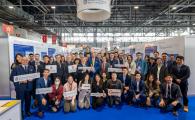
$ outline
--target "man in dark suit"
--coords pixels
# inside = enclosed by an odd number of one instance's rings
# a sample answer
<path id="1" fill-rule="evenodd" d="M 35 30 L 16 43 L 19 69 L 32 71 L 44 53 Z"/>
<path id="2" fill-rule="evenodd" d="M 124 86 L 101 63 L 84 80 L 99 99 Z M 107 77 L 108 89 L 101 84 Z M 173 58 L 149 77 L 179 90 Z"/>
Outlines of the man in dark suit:
<path id="1" fill-rule="evenodd" d="M 165 84 L 164 82 L 161 86 L 161 91 L 160 95 L 161 99 L 159 105 L 161 109 L 162 112 L 165 112 L 166 111 L 168 106 L 172 106 L 173 108 L 173 115 L 178 116 L 177 110 L 181 108 L 181 106 L 182 106 L 180 102 L 179 102 L 182 96 L 180 88 L 177 84 L 173 83 L 172 82 L 173 78 L 172 75 L 168 74 L 165 78 Z"/>
<path id="2" fill-rule="evenodd" d="M 16 98 L 20 100 L 21 100 L 22 104 L 21 102 L 22 108 L 23 108 L 24 102 L 25 104 L 25 112 L 27 116 L 31 116 L 30 108 L 31 102 L 31 98 L 33 87 L 33 83 L 32 81 L 34 80 L 25 80 L 27 81 L 14 82 L 15 89 L 16 93 Z M 33 66 L 29 65 L 28 66 L 28 62 L 29 62 L 27 57 L 23 57 L 22 60 L 22 64 L 13 69 L 13 71 L 11 73 L 10 80 L 13 81 L 14 81 L 14 76 L 24 75 L 26 74 L 35 73 L 35 70 Z M 24 110 L 22 109 L 23 114 L 24 116 Z"/>
<path id="3" fill-rule="evenodd" d="M 62 84 L 64 85 L 66 83 L 68 75 L 68 67 L 69 65 L 73 65 L 74 63 L 72 61 L 71 55 L 67 55 L 66 60 L 64 66 L 65 64 L 65 70 L 64 74 L 65 78 L 66 79 L 62 80 Z"/>
<path id="4" fill-rule="evenodd" d="M 88 67 L 87 64 L 87 58 L 85 57 L 81 57 L 81 65 L 80 63 L 77 67 L 77 74 L 78 76 L 77 85 L 78 85 L 80 81 L 84 79 L 85 73 L 88 72 L 89 74 L 89 71 L 80 69 L 78 69 L 80 67 Z"/>
<path id="5" fill-rule="evenodd" d="M 167 68 L 169 73 L 170 73 L 173 66 L 176 65 L 175 57 L 174 54 L 170 54 L 169 60 L 167 62 Z"/>
<path id="6" fill-rule="evenodd" d="M 40 88 L 38 89 L 42 88 L 46 88 L 51 87 L 52 83 L 50 78 L 49 76 L 50 72 L 49 74 L 49 69 L 44 69 L 43 72 L 43 77 L 39 78 L 37 82 L 36 87 L 37 89 Z M 43 113 L 46 108 L 47 108 L 49 100 L 48 94 L 38 94 L 37 96 L 38 102 L 38 106 L 39 104 L 38 109 L 38 116 L 41 117 L 43 116 Z"/>
<path id="7" fill-rule="evenodd" d="M 171 73 L 173 74 L 174 79 L 174 83 L 178 84 L 180 87 L 183 97 L 184 111 L 187 112 L 188 112 L 188 99 L 187 95 L 188 89 L 188 79 L 190 76 L 190 70 L 189 66 L 185 65 L 184 64 L 184 57 L 182 56 L 177 56 L 176 59 L 176 65 L 172 67 Z"/>
<path id="8" fill-rule="evenodd" d="M 109 61 L 110 67 L 114 68 L 115 64 L 119 64 L 119 61 L 115 59 L 115 57 L 113 53 L 110 53 L 110 60 Z"/>
<path id="9" fill-rule="evenodd" d="M 155 79 L 155 81 L 156 79 L 158 84 L 165 82 L 164 81 L 164 77 L 168 74 L 168 70 L 167 69 L 162 63 L 162 59 L 161 58 L 157 58 L 156 62 L 156 66 L 152 69 L 152 74 L 154 75 Z"/>
<path id="10" fill-rule="evenodd" d="M 125 66 L 122 70 L 123 72 L 123 74 L 118 77 L 119 81 L 120 79 L 123 85 L 123 89 L 122 100 L 128 103 L 129 101 L 129 96 L 128 98 L 129 94 L 129 88 L 130 90 L 129 86 L 131 86 L 131 78 L 128 74 L 128 70 Z"/>
<path id="11" fill-rule="evenodd" d="M 110 66 L 110 65 L 107 61 L 106 56 L 103 56 L 101 66 L 101 73 L 108 73 L 108 69 Z"/>
<path id="12" fill-rule="evenodd" d="M 46 66 L 46 65 L 50 65 L 50 60 L 49 62 L 50 58 L 48 55 L 44 55 L 43 58 L 43 62 L 41 62 L 41 63 L 38 67 L 38 72 L 40 72 L 42 78 L 43 75 L 43 72 Z"/>
<path id="13" fill-rule="evenodd" d="M 140 74 L 137 70 L 135 73 L 135 80 L 132 80 L 132 82 L 130 88 L 132 89 L 129 89 L 130 94 L 129 97 L 130 103 L 132 102 L 136 105 L 144 106 L 146 102 L 145 86 L 145 84 L 143 80 L 141 80 L 141 72 Z"/>
<path id="14" fill-rule="evenodd" d="M 56 60 L 53 64 L 54 65 L 58 66 L 57 67 L 57 73 L 53 73 L 52 76 L 52 84 L 57 76 L 58 77 L 59 77 L 61 81 L 65 81 L 66 76 L 65 75 L 65 67 L 64 63 L 61 62 L 61 55 L 59 54 L 55 56 Z"/>

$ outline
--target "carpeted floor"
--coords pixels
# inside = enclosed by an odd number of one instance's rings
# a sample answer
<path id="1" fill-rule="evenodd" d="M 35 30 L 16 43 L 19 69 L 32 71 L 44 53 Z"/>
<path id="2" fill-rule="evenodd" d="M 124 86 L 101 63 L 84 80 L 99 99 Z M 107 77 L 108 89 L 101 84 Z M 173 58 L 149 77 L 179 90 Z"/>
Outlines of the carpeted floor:
<path id="1" fill-rule="evenodd" d="M 138 108 L 131 106 L 124 105 L 120 108 L 115 108 L 117 107 L 110 108 L 106 106 L 104 108 L 97 110 L 93 110 L 92 108 L 89 110 L 82 110 L 76 109 L 78 110 L 74 113 L 67 113 L 65 114 L 62 109 L 57 113 L 46 112 L 44 116 L 45 117 L 41 119 L 36 116 L 36 110 L 32 110 L 34 116 L 28 117 L 27 116 L 25 120 L 84 120 L 82 119 L 89 120 L 195 120 L 195 97 L 190 97 L 189 113 L 184 113 L 181 109 L 179 112 L 179 116 L 177 117 L 175 117 L 171 114 L 173 113 L 160 113 L 159 109 L 153 108 L 147 108 L 149 109 L 142 108 Z"/>

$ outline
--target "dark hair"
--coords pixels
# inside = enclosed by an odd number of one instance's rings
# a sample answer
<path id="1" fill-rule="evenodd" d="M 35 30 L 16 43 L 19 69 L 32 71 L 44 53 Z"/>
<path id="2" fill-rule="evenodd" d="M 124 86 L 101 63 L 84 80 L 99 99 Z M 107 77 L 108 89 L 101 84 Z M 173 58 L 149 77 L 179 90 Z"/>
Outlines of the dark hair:
<path id="1" fill-rule="evenodd" d="M 48 69 L 44 69 L 43 72 L 46 71 L 50 72 L 50 70 Z"/>
<path id="2" fill-rule="evenodd" d="M 159 55 L 159 52 L 157 51 L 152 52 L 154 53 L 158 53 Z"/>
<path id="3" fill-rule="evenodd" d="M 149 81 L 149 77 L 152 76 L 154 80 L 152 82 L 152 86 L 156 88 L 157 86 L 154 74 L 150 73 L 150 75 L 149 73 L 146 79 L 146 83 L 148 86 L 150 82 Z"/>
<path id="4" fill-rule="evenodd" d="M 165 54 L 163 55 L 167 55 L 167 53 L 163 52 L 162 55 Z"/>
<path id="5" fill-rule="evenodd" d="M 175 58 L 178 59 L 184 60 L 184 57 L 180 55 L 179 55 Z"/>
<path id="6" fill-rule="evenodd" d="M 30 53 L 29 56 L 34 55 L 33 53 Z"/>
<path id="7" fill-rule="evenodd" d="M 94 81 L 96 83 L 97 83 L 96 80 L 96 76 L 99 76 L 100 79 L 100 83 L 99 81 L 100 85 L 103 85 L 103 81 L 101 76 L 99 75 L 101 74 L 95 74 Z"/>
<path id="8" fill-rule="evenodd" d="M 134 73 L 135 77 L 138 73 L 140 75 L 142 74 L 138 71 L 135 71 L 135 75 Z"/>
<path id="9" fill-rule="evenodd" d="M 141 54 L 142 56 L 142 53 L 141 52 L 137 52 L 136 55 Z"/>
<path id="10" fill-rule="evenodd" d="M 20 64 L 18 60 L 17 59 L 18 56 L 22 57 L 24 56 L 20 53 L 17 53 L 15 56 L 15 64 Z"/>
<path id="11" fill-rule="evenodd" d="M 76 64 L 77 59 L 79 62 L 78 64 L 82 63 L 81 62 L 82 61 L 78 58 L 77 57 L 74 61 L 74 64 Z"/>
<path id="12" fill-rule="evenodd" d="M 47 55 L 44 55 L 43 58 L 48 57 L 46 58 L 51 58 Z"/>
<path id="13" fill-rule="evenodd" d="M 85 77 L 88 76 L 89 76 L 88 84 L 91 84 L 90 75 L 87 73 L 85 73 L 83 78 L 81 82 L 81 84 L 84 84 L 85 80 Z"/>
<path id="14" fill-rule="evenodd" d="M 173 78 L 173 75 L 169 73 L 164 76 L 167 77 L 169 76 Z"/>

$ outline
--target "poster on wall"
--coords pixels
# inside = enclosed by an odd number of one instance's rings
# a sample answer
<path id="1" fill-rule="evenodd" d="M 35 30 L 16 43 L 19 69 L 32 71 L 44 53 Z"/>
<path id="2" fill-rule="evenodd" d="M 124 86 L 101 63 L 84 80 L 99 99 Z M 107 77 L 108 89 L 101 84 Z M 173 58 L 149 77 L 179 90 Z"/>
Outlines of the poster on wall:
<path id="1" fill-rule="evenodd" d="M 41 52 L 41 59 L 43 59 L 43 56 L 47 55 L 47 52 Z"/>
<path id="2" fill-rule="evenodd" d="M 146 47 L 145 48 L 145 55 L 149 55 L 155 51 L 157 51 L 157 46 L 148 46 Z"/>
<path id="3" fill-rule="evenodd" d="M 54 48 L 48 48 L 48 55 L 54 57 L 55 53 L 56 53 L 56 49 Z"/>
<path id="4" fill-rule="evenodd" d="M 13 51 L 14 49 L 14 56 L 18 53 L 23 54 L 21 55 L 26 56 L 31 53 L 34 53 L 34 47 L 33 46 L 25 45 L 18 44 L 14 44 L 13 47 L 14 47 Z"/>

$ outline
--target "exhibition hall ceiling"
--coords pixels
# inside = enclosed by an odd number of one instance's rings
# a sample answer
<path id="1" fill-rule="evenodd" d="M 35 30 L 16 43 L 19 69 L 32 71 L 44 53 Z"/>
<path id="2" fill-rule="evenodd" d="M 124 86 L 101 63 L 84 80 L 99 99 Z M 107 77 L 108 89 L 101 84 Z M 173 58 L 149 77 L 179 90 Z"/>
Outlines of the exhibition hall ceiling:
<path id="1" fill-rule="evenodd" d="M 154 33 L 153 36 L 157 37 L 163 34 L 166 37 L 171 36 L 174 31 L 178 31 L 181 33 L 186 31 L 193 34 L 193 30 L 195 25 L 195 0 L 111 0 L 111 17 L 107 20 L 100 22 L 86 22 L 82 21 L 76 16 L 77 12 L 77 7 L 76 0 L 1 0 L 0 5 L 0 15 L 1 21 L 7 22 L 18 25 L 22 27 L 34 30 L 41 33 L 58 33 L 58 35 L 62 35 L 62 33 L 126 33 L 139 33 L 144 35 L 148 33 Z"/>

